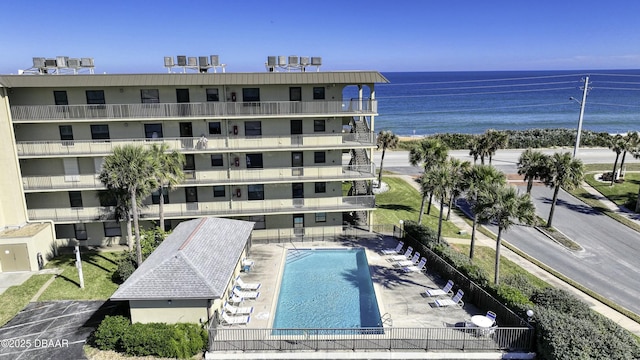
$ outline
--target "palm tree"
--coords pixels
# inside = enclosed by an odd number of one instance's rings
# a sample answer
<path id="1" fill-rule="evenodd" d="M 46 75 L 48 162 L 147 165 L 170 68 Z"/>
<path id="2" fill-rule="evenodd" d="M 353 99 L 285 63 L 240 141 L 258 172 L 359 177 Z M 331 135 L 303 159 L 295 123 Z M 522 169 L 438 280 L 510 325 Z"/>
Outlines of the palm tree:
<path id="1" fill-rule="evenodd" d="M 157 166 L 155 169 L 155 175 L 156 181 L 159 185 L 158 189 L 159 195 L 159 226 L 162 231 L 165 231 L 164 220 L 164 194 L 165 190 L 170 191 L 174 189 L 176 185 L 184 180 L 184 175 L 183 168 L 185 161 L 185 156 L 181 153 L 175 150 L 168 152 L 169 148 L 168 144 L 162 143 L 161 145 L 155 144 L 152 146 L 150 151 L 157 162 Z"/>
<path id="2" fill-rule="evenodd" d="M 547 227 L 551 227 L 556 203 L 559 191 L 561 187 L 570 190 L 578 186 L 583 179 L 584 175 L 584 167 L 581 160 L 572 158 L 571 154 L 567 152 L 562 154 L 556 153 L 551 156 L 548 165 L 548 167 L 545 172 L 545 176 L 543 180 L 546 186 L 554 188 L 554 192 L 550 211 L 547 223 Z"/>
<path id="3" fill-rule="evenodd" d="M 135 234 L 138 267 L 142 261 L 142 253 L 140 239 L 138 205 L 142 198 L 149 195 L 153 189 L 158 187 L 157 181 L 155 177 L 155 170 L 157 164 L 150 151 L 140 146 L 128 145 L 115 147 L 112 154 L 106 157 L 99 177 L 102 183 L 109 189 L 118 189 L 127 193 L 129 198 Z"/>
<path id="4" fill-rule="evenodd" d="M 474 137 L 469 141 L 468 145 L 470 152 L 469 150 L 469 155 L 474 157 L 473 158 L 473 164 L 475 165 L 477 162 L 478 158 L 480 155 L 480 141 L 478 137 Z"/>
<path id="5" fill-rule="evenodd" d="M 440 140 L 431 138 L 421 140 L 419 146 L 412 149 L 409 154 L 409 160 L 412 166 L 417 166 L 422 163 L 424 172 L 425 173 L 437 165 L 445 162 L 448 155 L 448 148 Z M 434 193 L 428 193 L 423 192 L 422 202 L 419 217 L 418 224 L 421 224 L 422 216 L 424 211 L 424 207 L 427 199 L 427 194 L 429 195 L 429 206 L 426 214 L 430 214 L 431 202 Z"/>
<path id="6" fill-rule="evenodd" d="M 508 144 L 508 135 L 506 132 L 490 129 L 485 133 L 486 143 L 486 147 L 487 153 L 489 160 L 489 164 L 491 165 L 493 156 L 499 148 L 500 149 L 505 148 Z"/>
<path id="7" fill-rule="evenodd" d="M 524 175 L 524 180 L 527 181 L 527 194 L 531 193 L 533 182 L 536 179 L 542 179 L 544 176 L 544 171 L 547 167 L 546 165 L 549 160 L 549 156 L 539 151 L 533 151 L 532 149 L 528 149 L 521 153 L 521 154 L 517 164 L 519 175 Z"/>
<path id="8" fill-rule="evenodd" d="M 610 185 L 612 185 L 616 179 L 616 174 L 617 164 L 620 154 L 623 152 L 627 145 L 622 135 L 618 134 L 609 139 L 608 144 L 609 149 L 610 149 L 616 153 L 616 157 L 614 162 L 612 174 L 611 181 Z"/>
<path id="9" fill-rule="evenodd" d="M 439 197 L 440 205 L 440 209 L 437 234 L 437 241 L 440 242 L 442 230 L 442 224 L 445 200 L 450 194 L 453 186 L 452 167 L 450 160 L 448 160 L 443 163 L 435 166 L 425 172 L 425 175 L 428 180 L 433 186 L 432 194 L 433 194 Z"/>
<path id="10" fill-rule="evenodd" d="M 450 173 L 451 181 L 451 187 L 448 200 L 448 204 L 446 220 L 449 221 L 450 219 L 451 209 L 456 199 L 465 189 L 464 176 L 468 171 L 471 167 L 471 163 L 468 161 L 464 161 L 454 158 L 449 158 Z"/>
<path id="11" fill-rule="evenodd" d="M 483 207 L 483 211 L 479 214 L 479 218 L 485 221 L 492 221 L 496 223 L 498 227 L 495 255 L 495 269 L 494 282 L 497 286 L 499 282 L 499 272 L 501 241 L 503 232 L 507 231 L 512 225 L 516 224 L 516 220 L 521 223 L 531 225 L 535 223 L 535 208 L 528 193 L 520 195 L 515 187 L 495 184 L 487 189 L 480 197 L 479 201 L 487 205 Z"/>
<path id="12" fill-rule="evenodd" d="M 473 213 L 473 220 L 469 255 L 470 259 L 473 259 L 474 253 L 475 237 L 478 220 L 478 214 L 485 210 L 482 207 L 487 205 L 478 201 L 480 196 L 486 191 L 486 189 L 494 184 L 502 185 L 506 185 L 506 175 L 494 167 L 489 165 L 475 165 L 465 171 L 463 185 L 466 190 L 467 201 L 471 204 L 471 209 Z"/>
<path id="13" fill-rule="evenodd" d="M 640 133 L 636 132 L 629 131 L 623 138 L 625 142 L 625 145 L 621 161 L 620 166 L 621 172 L 624 168 L 624 165 L 627 152 L 633 152 L 638 145 L 640 141 Z"/>
<path id="14" fill-rule="evenodd" d="M 381 186 L 381 180 L 383 169 L 383 163 L 386 151 L 387 148 L 392 149 L 396 147 L 399 141 L 398 136 L 391 131 L 387 130 L 383 130 L 379 132 L 377 140 L 378 147 L 382 147 L 382 151 L 381 160 L 378 178 L 378 188 L 382 187 Z"/>
<path id="15" fill-rule="evenodd" d="M 631 150 L 631 154 L 637 159 L 640 159 L 640 144 L 638 144 Z M 636 201 L 635 212 L 640 212 L 640 188 L 639 188 L 637 200 Z"/>
<path id="16" fill-rule="evenodd" d="M 122 220 L 126 221 L 127 243 L 129 250 L 133 250 L 132 221 L 130 211 L 131 207 L 129 203 L 130 199 L 127 192 L 121 189 L 111 188 L 107 188 L 107 190 L 98 192 L 98 197 L 101 204 L 113 204 L 113 214 L 116 221 L 119 224 Z"/>

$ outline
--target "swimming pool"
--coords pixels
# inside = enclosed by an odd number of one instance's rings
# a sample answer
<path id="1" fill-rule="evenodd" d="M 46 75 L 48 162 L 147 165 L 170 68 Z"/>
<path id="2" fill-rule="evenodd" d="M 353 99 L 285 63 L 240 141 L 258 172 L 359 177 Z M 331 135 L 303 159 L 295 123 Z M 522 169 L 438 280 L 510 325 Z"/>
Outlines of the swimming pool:
<path id="1" fill-rule="evenodd" d="M 380 313 L 365 252 L 363 248 L 342 248 L 338 249 L 288 249 L 280 287 L 273 326 L 274 329 L 312 329 L 381 327 Z"/>

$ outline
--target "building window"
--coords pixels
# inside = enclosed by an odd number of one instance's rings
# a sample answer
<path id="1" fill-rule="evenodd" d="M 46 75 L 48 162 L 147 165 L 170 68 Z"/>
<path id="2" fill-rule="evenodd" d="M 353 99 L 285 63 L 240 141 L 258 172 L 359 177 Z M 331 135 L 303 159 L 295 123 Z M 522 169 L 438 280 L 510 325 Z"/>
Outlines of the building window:
<path id="1" fill-rule="evenodd" d="M 74 224 L 75 239 L 79 240 L 87 240 L 88 238 L 86 228 L 86 224 L 82 223 L 78 224 Z"/>
<path id="2" fill-rule="evenodd" d="M 55 105 L 68 105 L 68 101 L 67 92 L 65 91 L 55 91 L 53 92 L 54 96 Z"/>
<path id="3" fill-rule="evenodd" d="M 225 186 L 221 185 L 223 186 L 214 186 L 213 188 L 213 192 L 214 198 L 217 197 L 225 197 L 226 195 L 225 190 Z"/>
<path id="4" fill-rule="evenodd" d="M 223 155 L 221 154 L 212 154 L 211 157 L 211 166 L 214 167 L 220 167 L 224 165 L 223 160 Z"/>
<path id="5" fill-rule="evenodd" d="M 324 100 L 325 98 L 325 88 L 323 87 L 314 87 L 313 90 L 313 99 L 316 100 Z"/>
<path id="6" fill-rule="evenodd" d="M 99 140 L 110 139 L 109 128 L 110 127 L 106 124 L 103 124 L 99 125 L 90 125 L 91 129 L 91 136 L 93 140 Z"/>
<path id="7" fill-rule="evenodd" d="M 260 89 L 258 88 L 243 88 L 242 90 L 243 98 L 243 102 L 259 102 L 260 100 Z"/>
<path id="8" fill-rule="evenodd" d="M 314 152 L 314 162 L 317 163 L 325 163 L 326 161 L 326 153 L 322 151 L 318 152 Z"/>
<path id="9" fill-rule="evenodd" d="M 163 138 L 163 133 L 162 124 L 156 123 L 158 124 L 144 124 L 145 134 L 145 138 L 149 139 L 162 138 Z"/>
<path id="10" fill-rule="evenodd" d="M 290 101 L 301 101 L 302 99 L 302 94 L 301 87 L 290 87 L 289 89 L 290 97 Z"/>
<path id="11" fill-rule="evenodd" d="M 186 187 L 185 190 L 186 203 L 193 203 L 198 201 L 197 192 L 197 188 L 195 187 Z"/>
<path id="12" fill-rule="evenodd" d="M 304 184 L 302 183 L 292 183 L 292 198 L 304 198 Z"/>
<path id="13" fill-rule="evenodd" d="M 207 89 L 206 90 L 206 95 L 207 101 L 219 101 L 219 92 L 217 88 L 209 88 Z"/>
<path id="14" fill-rule="evenodd" d="M 157 89 L 141 89 L 141 102 L 144 103 L 159 103 L 159 90 Z"/>
<path id="15" fill-rule="evenodd" d="M 326 121 L 324 120 L 314 120 L 314 132 L 325 132 L 326 128 Z"/>
<path id="16" fill-rule="evenodd" d="M 115 193 L 112 191 L 99 191 L 98 193 L 98 197 L 100 204 L 100 206 L 106 207 L 117 206 L 117 201 Z"/>
<path id="17" fill-rule="evenodd" d="M 155 190 L 157 191 L 152 192 L 151 197 L 152 195 L 152 203 L 155 204 L 159 204 L 160 202 L 160 190 Z M 168 190 L 167 188 L 163 188 L 164 200 L 164 204 L 169 204 L 169 199 Z"/>
<path id="18" fill-rule="evenodd" d="M 316 182 L 315 185 L 315 193 L 326 193 L 326 182 Z"/>
<path id="19" fill-rule="evenodd" d="M 322 212 L 320 213 L 316 213 L 315 216 L 315 222 L 318 223 L 322 223 L 326 222 L 326 216 L 327 216 L 326 212 Z"/>
<path id="20" fill-rule="evenodd" d="M 295 214 L 297 215 L 293 215 L 293 227 L 296 228 L 304 228 L 304 215 L 302 214 Z"/>
<path id="21" fill-rule="evenodd" d="M 246 164 L 247 168 L 263 168 L 263 158 L 262 154 L 246 154 Z"/>
<path id="22" fill-rule="evenodd" d="M 122 236 L 122 233 L 120 224 L 116 222 L 105 222 L 104 225 L 104 231 L 105 237 L 113 237 Z"/>
<path id="23" fill-rule="evenodd" d="M 69 141 L 74 140 L 73 134 L 72 127 L 71 125 L 60 125 L 59 128 L 60 140 L 65 141 Z"/>
<path id="24" fill-rule="evenodd" d="M 264 215 L 255 215 L 257 216 L 252 216 L 247 220 L 254 222 L 255 222 L 255 224 L 253 228 L 255 230 L 266 229 L 266 216 Z"/>
<path id="25" fill-rule="evenodd" d="M 264 200 L 264 185 L 260 184 L 258 185 L 249 185 L 248 188 L 248 200 Z"/>
<path id="26" fill-rule="evenodd" d="M 185 154 L 185 161 L 183 166 L 183 170 L 191 170 L 191 171 L 195 170 L 195 159 L 194 154 Z"/>
<path id="27" fill-rule="evenodd" d="M 106 104 L 105 99 L 104 91 L 102 90 L 87 90 L 86 93 L 86 98 L 87 104 L 91 105 Z"/>
<path id="28" fill-rule="evenodd" d="M 303 133 L 303 131 L 302 120 L 291 120 L 290 123 L 290 129 L 291 135 L 298 135 Z"/>
<path id="29" fill-rule="evenodd" d="M 261 128 L 261 121 L 247 121 L 244 123 L 245 131 L 245 136 L 260 136 L 262 135 Z"/>
<path id="30" fill-rule="evenodd" d="M 209 122 L 209 134 L 220 135 L 221 133 L 221 123 L 219 122 Z"/>
<path id="31" fill-rule="evenodd" d="M 82 208 L 83 206 L 82 198 L 81 193 L 80 191 L 71 191 L 67 194 L 69 195 L 70 206 L 73 208 Z"/>

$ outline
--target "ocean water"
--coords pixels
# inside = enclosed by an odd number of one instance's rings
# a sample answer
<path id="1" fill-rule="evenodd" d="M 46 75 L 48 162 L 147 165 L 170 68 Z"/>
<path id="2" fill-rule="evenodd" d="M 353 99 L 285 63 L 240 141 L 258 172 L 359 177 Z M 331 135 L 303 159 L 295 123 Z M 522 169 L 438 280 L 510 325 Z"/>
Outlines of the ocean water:
<path id="1" fill-rule="evenodd" d="M 391 72 L 382 74 L 390 80 L 390 84 L 377 84 L 375 88 L 379 115 L 375 120 L 375 130 L 388 129 L 399 135 L 416 136 L 450 132 L 477 134 L 493 129 L 504 130 L 508 129 L 519 130 L 534 128 L 577 128 L 585 76 L 589 78 L 589 88 L 583 120 L 583 129 L 599 132 L 618 133 L 640 130 L 640 70 L 600 70 L 596 71 L 498 71 L 476 72 Z"/>

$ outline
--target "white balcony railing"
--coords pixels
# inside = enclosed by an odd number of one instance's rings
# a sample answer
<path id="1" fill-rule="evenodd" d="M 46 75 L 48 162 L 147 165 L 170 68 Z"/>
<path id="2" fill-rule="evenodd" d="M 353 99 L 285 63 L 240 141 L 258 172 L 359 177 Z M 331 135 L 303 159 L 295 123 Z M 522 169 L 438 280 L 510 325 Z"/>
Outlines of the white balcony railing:
<path id="1" fill-rule="evenodd" d="M 206 153 L 237 152 L 261 150 L 314 149 L 334 149 L 375 146 L 375 133 L 367 133 L 310 134 L 300 135 L 272 136 L 244 137 L 239 136 L 229 137 L 209 137 L 205 142 L 203 137 L 195 138 L 169 138 L 149 139 L 143 138 L 102 140 L 44 141 L 18 141 L 16 145 L 19 157 L 24 157 L 90 155 L 104 156 L 110 154 L 115 147 L 127 144 L 149 146 L 162 143 L 168 144 L 169 150 L 177 150 L 191 153 L 198 152 Z"/>
<path id="2" fill-rule="evenodd" d="M 371 163 L 366 165 L 328 166 L 316 167 L 288 167 L 263 169 L 225 168 L 218 170 L 201 170 L 189 171 L 183 184 L 188 185 L 198 184 L 203 185 L 217 185 L 282 182 L 303 181 L 340 181 L 364 179 L 375 179 L 375 165 Z M 91 175 L 77 175 L 67 176 L 63 175 L 45 176 L 22 176 L 24 191 L 48 191 L 86 189 L 106 189 L 95 174 Z"/>
<path id="3" fill-rule="evenodd" d="M 221 102 L 187 103 L 131 104 L 79 105 L 21 105 L 11 106 L 11 110 L 13 122 L 39 122 L 63 120 L 112 119 L 179 118 L 191 117 L 200 118 L 238 118 L 262 116 L 286 116 L 309 115 L 332 116 L 375 115 L 377 111 L 377 101 L 372 99 L 352 99 L 343 101 L 289 101 L 257 102 Z"/>
<path id="4" fill-rule="evenodd" d="M 340 211 L 374 210 L 375 206 L 375 196 L 371 195 L 358 196 L 321 198 L 308 198 L 304 200 L 302 205 L 294 201 L 300 199 L 285 199 L 250 201 L 249 200 L 170 204 L 165 204 L 164 212 L 165 218 L 175 218 L 209 216 L 225 216 L 299 213 L 323 211 L 325 212 Z M 113 218 L 113 210 L 108 207 L 88 207 L 84 208 L 56 208 L 32 209 L 28 210 L 30 220 L 51 220 L 57 222 L 80 222 L 109 220 Z M 152 205 L 141 209 L 140 214 L 142 219 L 154 220 L 158 218 L 158 205 Z"/>

